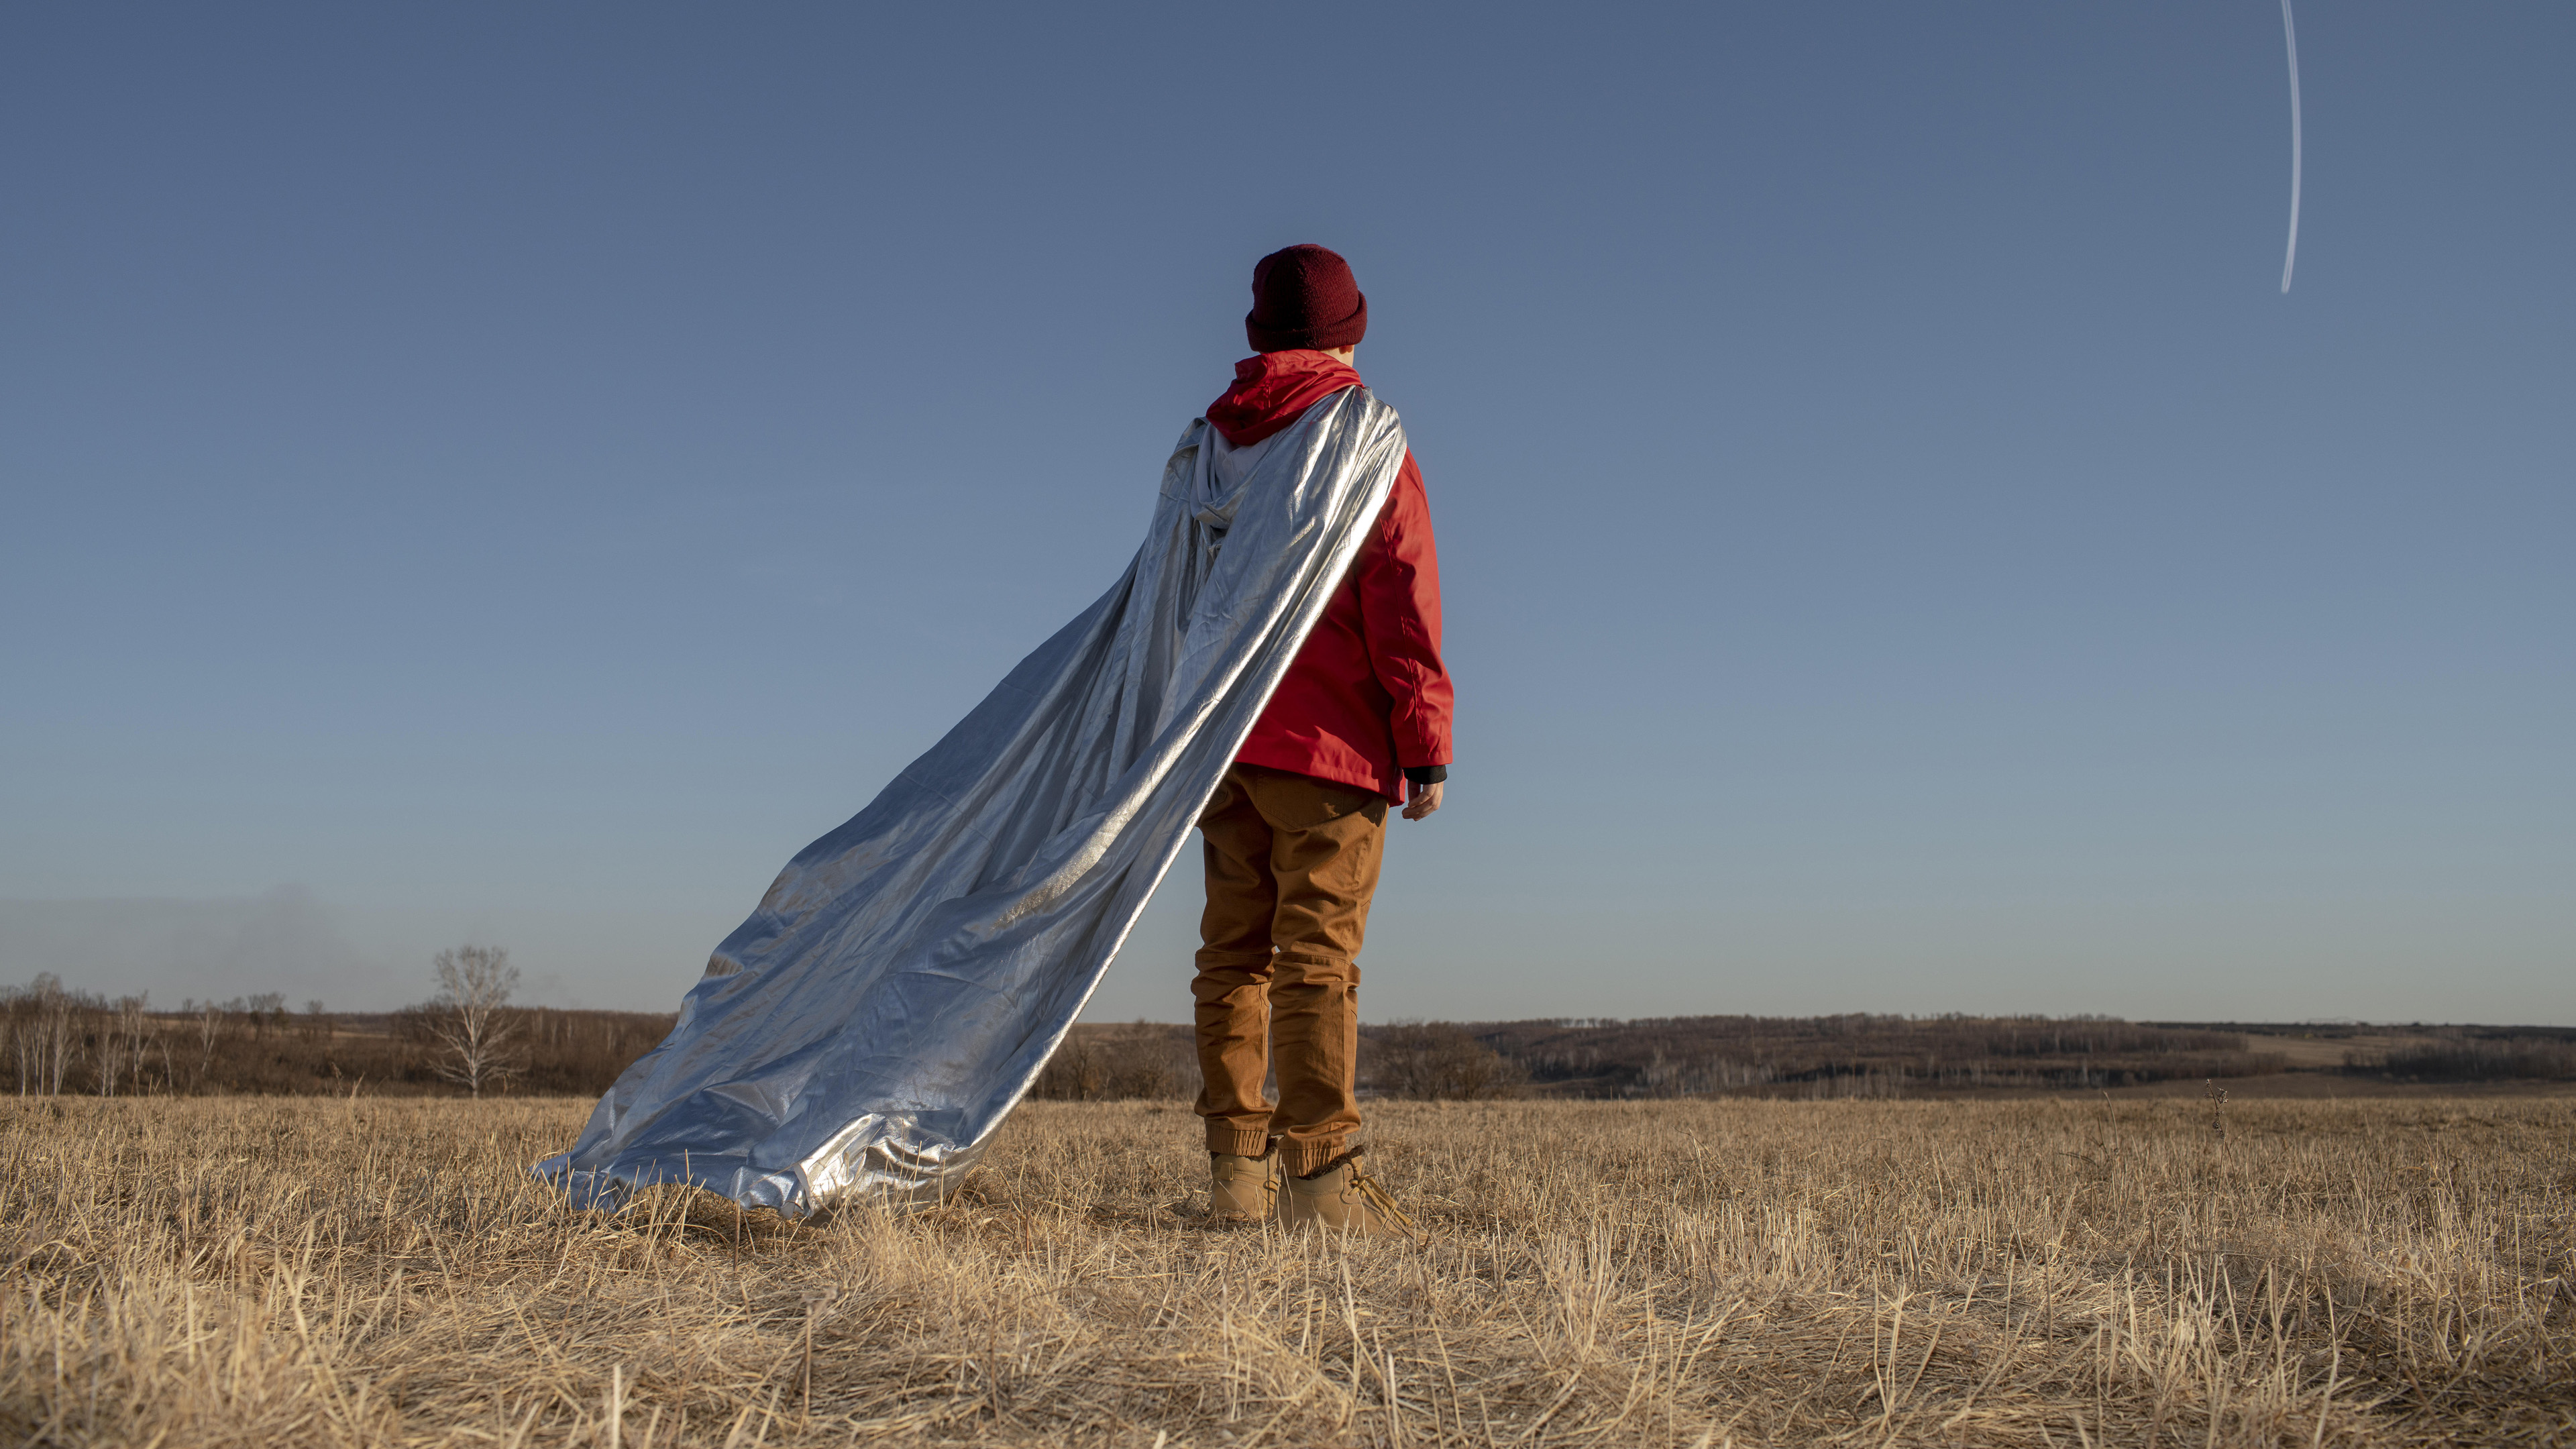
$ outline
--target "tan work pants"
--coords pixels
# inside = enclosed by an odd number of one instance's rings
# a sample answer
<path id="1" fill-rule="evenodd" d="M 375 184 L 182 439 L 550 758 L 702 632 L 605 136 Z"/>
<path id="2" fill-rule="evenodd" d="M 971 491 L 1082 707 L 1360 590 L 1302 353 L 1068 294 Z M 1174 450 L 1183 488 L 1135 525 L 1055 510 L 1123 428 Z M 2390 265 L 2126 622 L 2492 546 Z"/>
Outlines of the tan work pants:
<path id="1" fill-rule="evenodd" d="M 1203 835 L 1208 894 L 1194 986 L 1197 1045 L 1204 1085 L 1198 1104 L 1210 1152 L 1260 1157 L 1277 1138 L 1285 1170 L 1300 1177 L 1320 1170 L 1343 1150 L 1360 1123 L 1355 1097 L 1357 957 L 1382 858 L 1387 802 L 1381 795 L 1283 771 L 1239 764 L 1232 767 L 1198 823 Z M 1265 1075 L 1274 1061 L 1280 1090 L 1275 1108 L 1264 1091 Z"/>

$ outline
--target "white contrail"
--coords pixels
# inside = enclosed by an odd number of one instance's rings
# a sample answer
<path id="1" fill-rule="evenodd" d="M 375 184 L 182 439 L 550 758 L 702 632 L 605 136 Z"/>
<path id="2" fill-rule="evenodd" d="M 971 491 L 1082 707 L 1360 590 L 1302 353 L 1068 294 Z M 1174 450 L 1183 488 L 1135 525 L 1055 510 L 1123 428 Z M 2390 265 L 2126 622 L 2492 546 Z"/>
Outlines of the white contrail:
<path id="1" fill-rule="evenodd" d="M 2289 228 L 2281 290 L 2284 295 L 2290 290 L 2297 246 L 2301 182 L 2302 158 L 2301 112 L 2298 63 L 2291 0 L 2281 0 L 2287 50 L 2292 114 L 2292 139 L 2293 161 Z"/>

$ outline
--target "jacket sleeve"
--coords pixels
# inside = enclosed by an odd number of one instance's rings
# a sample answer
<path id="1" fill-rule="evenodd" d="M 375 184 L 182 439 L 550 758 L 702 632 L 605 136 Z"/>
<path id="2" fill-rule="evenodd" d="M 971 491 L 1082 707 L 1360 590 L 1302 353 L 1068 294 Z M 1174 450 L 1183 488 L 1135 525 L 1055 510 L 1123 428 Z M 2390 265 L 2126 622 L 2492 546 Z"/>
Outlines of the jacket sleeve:
<path id="1" fill-rule="evenodd" d="M 1366 643 L 1375 676 L 1391 698 L 1390 725 L 1399 765 L 1409 769 L 1450 764 L 1453 690 L 1441 656 L 1441 606 L 1436 548 L 1424 485 L 1416 462 L 1409 452 L 1378 522 L 1377 547 L 1367 550 L 1358 582 Z"/>

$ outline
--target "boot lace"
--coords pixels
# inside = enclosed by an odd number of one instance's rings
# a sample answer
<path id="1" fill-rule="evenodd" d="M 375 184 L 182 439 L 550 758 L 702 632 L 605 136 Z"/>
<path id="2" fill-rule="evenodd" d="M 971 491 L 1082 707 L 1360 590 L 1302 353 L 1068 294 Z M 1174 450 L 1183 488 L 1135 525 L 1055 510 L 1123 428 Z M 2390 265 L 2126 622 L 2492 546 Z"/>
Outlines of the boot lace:
<path id="1" fill-rule="evenodd" d="M 1365 1148 L 1354 1148 L 1332 1157 L 1318 1172 L 1308 1175 L 1308 1180 L 1325 1175 L 1346 1165 L 1350 1168 L 1349 1190 L 1354 1191 L 1374 1214 L 1406 1235 L 1419 1239 L 1424 1236 L 1413 1219 L 1397 1205 L 1391 1195 L 1377 1180 L 1367 1174 L 1360 1162 Z"/>
<path id="2" fill-rule="evenodd" d="M 1374 1213 L 1408 1235 L 1419 1236 L 1419 1231 L 1413 1219 L 1398 1206 L 1388 1192 L 1355 1162 L 1352 1166 L 1352 1184 Z"/>

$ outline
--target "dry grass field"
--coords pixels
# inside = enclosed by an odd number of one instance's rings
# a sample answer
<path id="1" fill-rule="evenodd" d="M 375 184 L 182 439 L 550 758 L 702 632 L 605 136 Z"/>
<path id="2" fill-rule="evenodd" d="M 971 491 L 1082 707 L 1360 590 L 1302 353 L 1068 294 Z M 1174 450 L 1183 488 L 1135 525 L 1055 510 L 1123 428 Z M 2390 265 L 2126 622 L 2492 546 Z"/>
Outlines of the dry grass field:
<path id="1" fill-rule="evenodd" d="M 1336 1247 L 1193 1227 L 1176 1212 L 1204 1172 L 1191 1116 L 1176 1105 L 1031 1103 L 957 1202 L 909 1220 L 861 1210 L 798 1226 L 669 1189 L 615 1219 L 568 1213 L 523 1168 L 570 1138 L 586 1102 L 278 1099 L 1 1100 L 0 1436 L 34 1445 L 792 1445 L 863 1442 L 1126 1445 L 1375 1444 L 2482 1444 L 2576 1442 L 2576 1098 L 2546 1097 L 2231 1104 L 2220 1135 L 2202 1101 L 1506 1103 L 1378 1106 L 1376 1166 L 1431 1230 L 1428 1243 Z"/>

